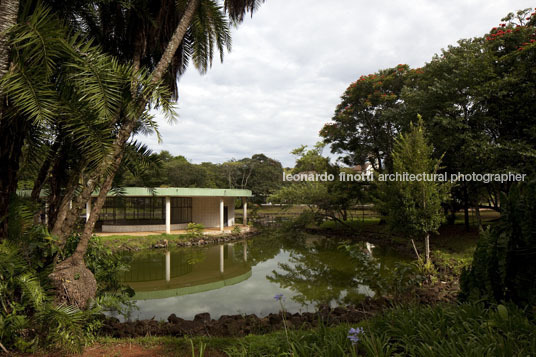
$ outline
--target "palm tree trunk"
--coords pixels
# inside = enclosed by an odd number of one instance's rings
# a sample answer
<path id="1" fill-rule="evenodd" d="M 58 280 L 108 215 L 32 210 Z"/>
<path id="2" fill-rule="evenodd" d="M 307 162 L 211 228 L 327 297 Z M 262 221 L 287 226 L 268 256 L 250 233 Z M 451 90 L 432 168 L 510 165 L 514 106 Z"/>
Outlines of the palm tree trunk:
<path id="1" fill-rule="evenodd" d="M 2 0 L 0 3 L 0 78 L 4 76 L 7 72 L 9 68 L 9 50 L 7 32 L 10 28 L 16 24 L 19 7 L 19 0 Z M 0 97 L 2 94 L 0 91 Z"/>
<path id="2" fill-rule="evenodd" d="M 76 260 L 80 259 L 86 253 L 89 240 L 93 232 L 93 229 L 101 209 L 104 204 L 107 194 L 111 188 L 113 180 L 121 162 L 124 152 L 124 147 L 134 128 L 135 121 L 131 121 L 122 128 L 113 147 L 114 152 L 113 161 L 104 182 L 99 191 L 99 196 L 96 201 L 92 206 L 92 210 L 90 214 L 90 219 L 87 221 L 80 241 L 75 252 Z M 200 0 L 190 0 L 185 12 L 171 38 L 165 51 L 156 67 L 151 74 L 151 81 L 155 83 L 159 82 L 167 70 L 194 17 L 195 12 Z M 139 105 L 140 115 L 145 108 L 148 98 L 141 98 Z"/>
<path id="3" fill-rule="evenodd" d="M 185 11 L 166 48 L 166 49 L 159 62 L 151 74 L 153 83 L 160 81 L 165 73 L 186 33 L 193 19 L 196 10 L 199 4 L 200 0 L 190 0 Z"/>
<path id="4" fill-rule="evenodd" d="M 89 218 L 84 227 L 80 240 L 72 257 L 74 265 L 82 261 L 87 249 L 92 236 L 95 224 L 97 221 L 101 210 L 106 200 L 107 194 L 111 189 L 116 169 L 115 169 L 113 174 L 109 174 L 100 188 L 99 195 L 95 201 L 91 206 L 91 210 Z M 114 168 L 118 168 L 124 155 L 124 151 L 121 151 L 121 153 L 113 164 Z"/>
<path id="5" fill-rule="evenodd" d="M 17 185 L 18 181 L 17 177 L 25 136 L 27 128 L 25 121 L 16 117 L 0 121 L 0 241 L 7 236 L 8 228 L 8 219 L 10 203 L 16 194 Z"/>
<path id="6" fill-rule="evenodd" d="M 17 131 L 20 126 L 15 123 L 7 123 L 3 120 L 4 104 L 4 95 L 0 86 L 0 165 L 1 169 L 0 180 L 0 240 L 7 235 L 9 204 L 16 190 L 17 184 L 16 176 L 18 171 L 23 139 L 18 136 L 11 136 L 13 130 Z M 7 32 L 10 28 L 16 24 L 19 7 L 19 0 L 0 0 L 0 79 L 8 72 L 10 62 Z"/>
<path id="7" fill-rule="evenodd" d="M 58 218 L 55 225 L 52 230 L 52 234 L 58 236 L 60 244 L 65 242 L 66 238 L 72 233 L 75 222 L 82 207 L 89 199 L 96 186 L 97 180 L 106 174 L 112 176 L 112 181 L 117 169 L 107 170 L 110 162 L 106 162 L 98 171 L 94 178 L 85 186 L 75 202 L 72 209 L 68 211 L 68 206 L 63 205 L 63 210 L 58 211 Z M 191 0 L 188 5 L 161 59 L 151 74 L 153 83 L 159 82 L 162 78 L 170 64 L 193 19 L 199 0 Z M 126 123 L 112 146 L 113 153 L 111 156 L 113 161 L 120 155 L 126 142 L 131 135 L 135 123 Z M 140 99 L 139 103 L 140 113 L 145 109 L 148 98 L 145 97 Z M 98 216 L 100 209 L 98 205 L 95 205 L 96 214 L 93 216 Z M 139 66 L 139 60 L 134 57 L 134 65 Z"/>
<path id="8" fill-rule="evenodd" d="M 112 146 L 112 150 L 109 160 L 104 160 L 98 169 L 94 179 L 85 186 L 76 204 L 77 208 L 81 207 L 82 202 L 87 201 L 96 186 L 97 179 L 104 178 L 99 192 L 99 196 L 92 208 L 89 219 L 86 223 L 81 237 L 74 254 L 63 262 L 57 265 L 50 277 L 59 294 L 58 301 L 65 301 L 78 306 L 86 306 L 87 300 L 94 297 L 96 290 L 94 278 L 92 274 L 85 266 L 83 258 L 87 250 L 94 226 L 96 222 L 107 195 L 112 186 L 113 180 L 118 169 L 124 154 L 124 147 L 133 131 L 136 123 L 137 117 L 123 124 Z M 151 74 L 151 80 L 154 84 L 160 81 L 168 68 L 193 19 L 199 0 L 190 0 L 186 9 L 161 59 Z M 62 222 L 58 219 L 53 230 L 61 232 L 62 240 L 68 236 L 66 230 L 59 228 L 67 223 L 67 231 L 72 231 L 73 214 L 60 212 L 61 216 L 66 218 Z M 144 111 L 149 98 L 143 97 L 138 100 L 138 107 L 141 115 Z M 82 278 L 75 281 L 69 279 L 75 273 Z"/>

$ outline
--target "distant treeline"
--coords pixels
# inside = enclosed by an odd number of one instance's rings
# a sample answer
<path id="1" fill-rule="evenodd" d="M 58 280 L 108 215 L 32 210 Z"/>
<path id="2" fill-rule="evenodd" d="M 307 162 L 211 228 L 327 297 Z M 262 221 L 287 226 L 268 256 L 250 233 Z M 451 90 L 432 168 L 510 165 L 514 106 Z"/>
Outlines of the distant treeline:
<path id="1" fill-rule="evenodd" d="M 151 155 L 146 165 L 141 170 L 124 170 L 117 177 L 115 186 L 136 186 L 159 187 L 163 186 L 178 187 L 232 188 L 252 190 L 255 202 L 264 202 L 267 196 L 274 192 L 281 186 L 283 169 L 282 164 L 278 161 L 270 158 L 263 154 L 256 154 L 251 157 L 238 160 L 230 160 L 220 164 L 205 162 L 198 164 L 192 163 L 182 155 L 174 156 L 167 151 L 163 151 Z"/>

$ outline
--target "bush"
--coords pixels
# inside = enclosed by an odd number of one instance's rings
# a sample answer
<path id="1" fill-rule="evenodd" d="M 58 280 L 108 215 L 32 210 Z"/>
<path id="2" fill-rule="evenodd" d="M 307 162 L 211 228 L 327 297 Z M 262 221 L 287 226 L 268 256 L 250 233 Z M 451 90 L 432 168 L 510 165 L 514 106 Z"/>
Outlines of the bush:
<path id="1" fill-rule="evenodd" d="M 239 234 L 241 233 L 241 229 L 240 226 L 236 225 L 235 225 L 232 230 L 231 233 L 234 234 Z"/>
<path id="2" fill-rule="evenodd" d="M 127 299 L 132 290 L 122 285 L 119 280 L 119 273 L 127 268 L 125 259 L 114 254 L 97 239 L 92 240 L 85 259 L 88 267 L 95 275 L 98 285 L 98 297 L 89 309 L 82 311 L 74 307 L 63 305 L 56 305 L 53 300 L 54 292 L 47 277 L 52 272 L 55 257 L 61 258 L 70 255 L 76 246 L 79 236 L 71 237 L 63 252 L 59 252 L 53 239 L 44 226 L 33 224 L 33 210 L 23 200 L 13 202 L 11 207 L 8 239 L 0 243 L 0 341 L 6 349 L 27 352 L 43 349 L 63 350 L 75 352 L 81 350 L 86 343 L 90 342 L 101 325 L 101 312 L 103 308 L 123 308 L 125 302 L 129 307 Z"/>
<path id="3" fill-rule="evenodd" d="M 321 356 L 354 356 L 361 355 L 374 357 L 383 356 L 415 356 L 419 357 L 440 356 L 448 357 L 455 356 L 531 356 L 536 354 L 536 324 L 525 316 L 522 310 L 513 305 L 490 308 L 480 305 L 466 303 L 458 305 L 437 305 L 432 307 L 419 305 L 401 306 L 387 310 L 361 323 L 362 330 L 356 325 L 343 324 L 329 328 L 321 323 L 319 327 L 313 329 L 280 331 L 264 335 L 251 335 L 237 339 L 196 338 L 196 344 L 204 344 L 208 351 L 216 348 L 229 356 L 294 356 L 298 357 Z"/>
<path id="4" fill-rule="evenodd" d="M 536 258 L 536 213 L 536 181 L 528 184 L 521 184 L 513 187 L 508 196 L 502 199 L 502 212 L 500 220 L 496 225 L 483 232 L 476 248 L 471 269 L 463 271 L 460 281 L 461 288 L 460 299 L 465 300 L 484 300 L 494 303 L 505 301 L 511 301 L 522 306 L 529 305 L 536 306 L 536 266 L 534 262 Z"/>
<path id="5" fill-rule="evenodd" d="M 482 304 L 476 305 L 466 303 L 461 305 L 448 305 L 401 307 L 385 311 L 380 315 L 370 320 L 369 324 L 365 326 L 365 333 L 359 345 L 360 349 L 365 351 L 367 356 L 387 356 L 394 355 L 419 356 L 527 356 L 536 354 L 536 324 L 532 321 L 528 320 L 523 311 L 513 305 L 508 307 L 501 305 L 495 308 L 485 308 Z"/>
<path id="6" fill-rule="evenodd" d="M 200 236 L 202 235 L 204 230 L 204 226 L 202 224 L 192 223 L 188 223 L 187 229 L 187 233 L 194 236 Z"/>
<path id="7" fill-rule="evenodd" d="M 64 305 L 55 305 L 52 300 L 45 274 L 49 269 L 45 269 L 40 272 L 33 269 L 24 258 L 23 254 L 17 246 L 8 241 L 3 241 L 0 245 L 0 306 L 0 339 L 6 349 L 14 349 L 25 352 L 37 350 L 37 348 L 60 349 L 71 351 L 79 351 L 87 341 L 93 337 L 93 332 L 100 326 L 100 322 L 97 318 L 98 309 L 94 308 L 84 311 Z"/>
<path id="8" fill-rule="evenodd" d="M 291 232 L 296 231 L 301 231 L 310 226 L 315 225 L 321 222 L 321 218 L 317 214 L 311 210 L 305 210 L 295 218 L 287 221 L 282 221 L 281 230 Z"/>
<path id="9" fill-rule="evenodd" d="M 94 236 L 90 240 L 87 252 L 84 258 L 87 267 L 94 275 L 97 282 L 97 289 L 96 298 L 93 304 L 104 310 L 114 311 L 126 316 L 131 312 L 135 305 L 130 299 L 135 293 L 133 289 L 121 282 L 121 277 L 123 273 L 129 270 L 130 256 L 113 252 L 108 246 L 104 245 L 100 237 Z M 78 234 L 69 237 L 62 255 L 62 259 L 71 255 L 75 250 L 80 238 Z"/>

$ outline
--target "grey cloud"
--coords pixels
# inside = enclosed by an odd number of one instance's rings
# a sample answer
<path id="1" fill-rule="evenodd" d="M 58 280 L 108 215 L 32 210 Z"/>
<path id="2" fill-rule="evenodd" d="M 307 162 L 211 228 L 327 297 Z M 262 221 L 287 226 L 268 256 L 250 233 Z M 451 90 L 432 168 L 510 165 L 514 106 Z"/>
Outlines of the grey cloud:
<path id="1" fill-rule="evenodd" d="M 348 84 L 362 75 L 405 62 L 414 67 L 420 67 L 436 53 L 459 39 L 481 35 L 499 22 L 508 12 L 532 6 L 530 1 L 522 0 L 513 5 L 507 0 L 488 2 L 482 0 L 462 1 L 419 0 L 408 2 L 389 0 L 364 1 L 346 0 L 329 1 L 313 0 L 268 0 L 253 17 L 233 31 L 233 51 L 225 56 L 224 64 L 217 63 L 202 77 L 191 67 L 180 81 L 179 122 L 172 126 L 159 119 L 164 143 L 158 144 L 154 136 L 140 138 L 155 151 L 167 150 L 176 155 L 183 155 L 195 162 L 222 162 L 232 158 L 238 159 L 262 152 L 281 161 L 286 166 L 292 166 L 295 159 L 288 152 L 303 144 L 313 144 L 319 140 L 318 132 L 330 119 L 342 93 Z"/>

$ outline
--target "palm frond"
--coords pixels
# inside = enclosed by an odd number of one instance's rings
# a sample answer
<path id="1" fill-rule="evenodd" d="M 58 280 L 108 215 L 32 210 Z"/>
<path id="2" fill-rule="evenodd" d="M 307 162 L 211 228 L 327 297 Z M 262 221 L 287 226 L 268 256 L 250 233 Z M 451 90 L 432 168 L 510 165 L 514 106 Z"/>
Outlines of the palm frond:
<path id="1" fill-rule="evenodd" d="M 192 23 L 190 27 L 192 38 L 192 56 L 195 66 L 201 73 L 205 73 L 212 64 L 215 50 L 219 52 L 221 61 L 223 61 L 224 52 L 231 49 L 231 35 L 228 21 L 225 15 L 223 7 L 213 0 L 202 0 L 199 5 Z"/>
<path id="2" fill-rule="evenodd" d="M 264 0 L 224 0 L 224 6 L 225 10 L 234 24 L 238 24 L 242 22 L 246 14 L 253 14 L 264 2 Z"/>

